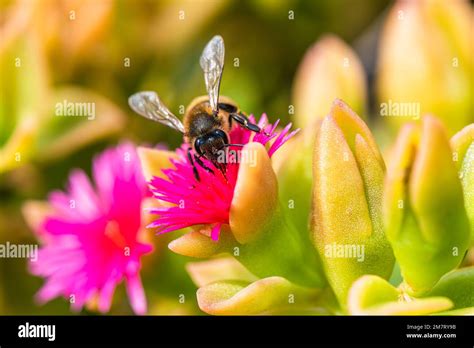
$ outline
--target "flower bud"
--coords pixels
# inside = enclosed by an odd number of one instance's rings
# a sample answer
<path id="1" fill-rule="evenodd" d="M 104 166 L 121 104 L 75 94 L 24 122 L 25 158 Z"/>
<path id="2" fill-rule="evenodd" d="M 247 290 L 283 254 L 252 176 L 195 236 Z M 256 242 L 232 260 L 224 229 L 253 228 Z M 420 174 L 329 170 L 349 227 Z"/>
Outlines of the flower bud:
<path id="1" fill-rule="evenodd" d="M 230 210 L 229 220 L 229 224 L 233 234 L 238 242 L 244 244 L 259 238 L 258 232 L 254 226 L 259 226 L 259 230 L 264 230 L 263 226 L 267 224 L 275 212 L 278 202 L 278 188 L 277 179 L 272 167 L 270 158 L 262 144 L 255 142 L 248 144 L 242 149 L 242 158 L 254 158 L 254 161 L 243 161 L 239 167 L 238 178 L 235 188 Z"/>
<path id="2" fill-rule="evenodd" d="M 293 100 L 295 108 L 295 117 L 296 125 L 303 128 L 310 124 L 317 118 L 324 118 L 331 106 L 332 101 L 336 98 L 341 98 L 353 106 L 354 110 L 360 114 L 364 114 L 366 97 L 366 83 L 363 68 L 357 56 L 350 47 L 337 37 L 332 35 L 327 35 L 322 38 L 307 51 L 298 69 L 294 83 L 293 94 Z"/>
<path id="3" fill-rule="evenodd" d="M 444 128 L 438 120 L 429 116 L 425 116 L 421 125 L 409 124 L 402 128 L 392 153 L 392 159 L 387 174 L 384 198 L 384 214 L 387 236 L 392 246 L 406 283 L 413 293 L 422 293 L 433 287 L 442 275 L 459 265 L 467 248 L 469 239 L 469 224 L 464 206 L 463 192 L 452 156 L 450 145 Z"/>
<path id="4" fill-rule="evenodd" d="M 380 40 L 378 65 L 378 97 L 380 102 L 389 105 L 398 105 L 390 113 L 383 116 L 418 116 L 429 113 L 437 115 L 453 133 L 473 120 L 472 97 L 474 78 L 472 54 L 472 12 L 468 1 L 454 1 L 433 0 L 431 1 L 398 1 L 390 11 Z M 395 127 L 400 126 L 407 119 L 403 117 L 387 117 L 386 119 Z M 414 106 L 418 109 L 415 115 L 404 106 Z"/>
<path id="5" fill-rule="evenodd" d="M 394 260 L 392 252 L 384 233 L 381 208 L 384 172 L 385 168 L 383 160 L 368 127 L 342 100 L 336 100 L 333 104 L 330 114 L 323 120 L 316 138 L 313 165 L 314 182 L 313 186 L 312 229 L 313 241 L 323 261 L 329 282 L 342 305 L 345 304 L 348 290 L 354 280 L 365 274 L 375 274 L 388 279 L 392 271 Z"/>

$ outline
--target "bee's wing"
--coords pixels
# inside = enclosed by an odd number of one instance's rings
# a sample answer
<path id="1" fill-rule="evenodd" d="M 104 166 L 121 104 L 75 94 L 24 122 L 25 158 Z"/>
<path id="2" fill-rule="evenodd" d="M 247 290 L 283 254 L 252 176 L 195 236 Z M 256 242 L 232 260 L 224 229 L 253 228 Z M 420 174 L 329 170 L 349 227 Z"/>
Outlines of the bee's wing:
<path id="1" fill-rule="evenodd" d="M 129 97 L 128 101 L 131 108 L 137 113 L 151 120 L 161 123 L 182 133 L 185 132 L 184 126 L 180 120 L 163 104 L 156 93 L 151 91 L 145 91 L 136 93 Z"/>
<path id="2" fill-rule="evenodd" d="M 224 59 L 225 51 L 223 38 L 217 34 L 209 42 L 204 49 L 200 59 L 200 65 L 204 72 L 206 86 L 211 106 L 214 112 L 218 110 L 218 104 L 219 90 L 224 64 Z"/>

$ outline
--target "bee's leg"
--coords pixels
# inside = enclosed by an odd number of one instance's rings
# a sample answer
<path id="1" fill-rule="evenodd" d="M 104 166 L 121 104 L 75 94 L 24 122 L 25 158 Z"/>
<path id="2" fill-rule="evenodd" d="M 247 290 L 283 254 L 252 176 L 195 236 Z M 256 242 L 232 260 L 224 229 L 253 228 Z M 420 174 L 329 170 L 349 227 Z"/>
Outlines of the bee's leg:
<path id="1" fill-rule="evenodd" d="M 227 180 L 226 171 L 226 165 L 227 164 L 223 163 L 212 161 L 212 163 L 221 173 L 226 180 Z"/>
<path id="2" fill-rule="evenodd" d="M 230 113 L 229 116 L 238 123 L 245 128 L 251 131 L 259 133 L 263 130 L 257 125 L 253 123 L 251 123 L 245 115 L 238 113 Z M 263 131 L 264 135 L 270 136 L 270 134 L 266 132 Z"/>
<path id="3" fill-rule="evenodd" d="M 245 146 L 244 144 L 225 144 L 224 147 L 233 147 L 231 146 L 237 147 L 241 147 L 241 148 Z"/>
<path id="4" fill-rule="evenodd" d="M 194 158 L 197 163 L 204 169 L 208 172 L 212 173 L 213 175 L 214 173 L 214 171 L 210 168 L 204 164 L 204 163 L 200 158 L 200 157 L 195 155 Z"/>
<path id="5" fill-rule="evenodd" d="M 226 179 L 226 163 L 222 163 L 217 161 L 211 161 L 211 162 L 215 168 L 221 172 Z M 202 155 L 194 156 L 197 163 L 207 171 L 213 174 L 215 174 L 213 170 L 204 164 L 201 159 Z"/>
<path id="6" fill-rule="evenodd" d="M 190 162 L 193 167 L 193 172 L 196 179 L 196 180 L 200 182 L 200 177 L 197 169 L 193 160 L 193 157 L 191 153 L 191 148 L 189 147 L 187 151 L 187 155 Z"/>

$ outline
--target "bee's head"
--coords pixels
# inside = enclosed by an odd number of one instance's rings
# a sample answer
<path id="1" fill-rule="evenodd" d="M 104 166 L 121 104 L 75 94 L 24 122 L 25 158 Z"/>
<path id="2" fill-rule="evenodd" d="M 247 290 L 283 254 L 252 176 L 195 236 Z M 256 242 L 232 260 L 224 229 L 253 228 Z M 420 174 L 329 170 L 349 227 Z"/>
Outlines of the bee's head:
<path id="1" fill-rule="evenodd" d="M 215 129 L 210 132 L 204 135 L 197 137 L 194 143 L 194 148 L 197 153 L 198 154 L 216 163 L 219 157 L 225 149 L 226 145 L 229 143 L 228 136 L 223 130 L 219 129 Z"/>

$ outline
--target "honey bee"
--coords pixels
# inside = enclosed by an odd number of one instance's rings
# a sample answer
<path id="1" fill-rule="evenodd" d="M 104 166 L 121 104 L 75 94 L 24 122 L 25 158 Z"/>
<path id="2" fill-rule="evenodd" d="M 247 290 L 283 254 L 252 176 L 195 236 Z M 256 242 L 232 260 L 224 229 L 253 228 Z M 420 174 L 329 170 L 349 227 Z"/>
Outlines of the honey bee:
<path id="1" fill-rule="evenodd" d="M 225 176 L 225 164 L 218 160 L 223 151 L 232 146 L 242 147 L 242 144 L 229 144 L 229 133 L 236 123 L 252 132 L 262 132 L 261 128 L 251 122 L 232 99 L 219 95 L 220 84 L 223 72 L 225 51 L 223 38 L 216 34 L 205 47 L 200 59 L 200 65 L 204 73 L 205 83 L 208 95 L 195 98 L 187 108 L 182 123 L 165 105 L 154 91 L 145 91 L 134 94 L 129 98 L 129 105 L 137 113 L 151 120 L 161 123 L 182 133 L 185 141 L 189 146 L 187 155 L 194 169 L 195 178 L 199 181 L 199 173 L 194 163 L 196 163 L 209 172 L 214 171 L 201 160 L 202 156 L 208 160 Z"/>

